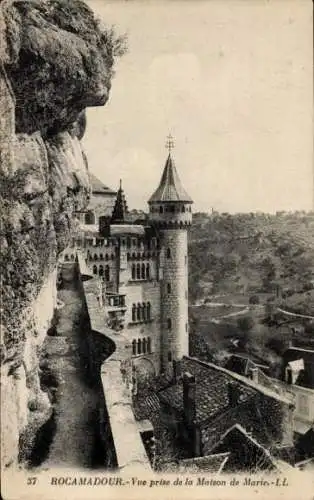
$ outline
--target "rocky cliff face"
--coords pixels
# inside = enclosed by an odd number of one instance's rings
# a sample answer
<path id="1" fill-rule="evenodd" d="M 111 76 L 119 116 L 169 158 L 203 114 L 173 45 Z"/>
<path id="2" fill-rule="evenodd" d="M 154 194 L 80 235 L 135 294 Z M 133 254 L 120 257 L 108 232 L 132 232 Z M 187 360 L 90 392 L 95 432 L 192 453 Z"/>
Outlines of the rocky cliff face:
<path id="1" fill-rule="evenodd" d="M 0 238 L 2 287 L 1 366 L 2 424 L 1 429 L 2 467 L 15 463 L 26 445 L 20 439 L 21 435 L 34 434 L 40 425 L 49 417 L 50 405 L 48 396 L 41 388 L 38 362 L 41 346 L 56 305 L 56 265 L 58 254 L 66 247 L 72 228 L 72 211 L 85 208 L 89 195 L 89 183 L 87 161 L 80 142 L 85 130 L 85 107 L 105 105 L 108 98 L 113 66 L 118 43 L 111 31 L 104 30 L 86 5 L 77 0 L 3 0 L 0 5 L 0 88 L 1 108 L 0 165 L 0 209 L 1 217 Z"/>

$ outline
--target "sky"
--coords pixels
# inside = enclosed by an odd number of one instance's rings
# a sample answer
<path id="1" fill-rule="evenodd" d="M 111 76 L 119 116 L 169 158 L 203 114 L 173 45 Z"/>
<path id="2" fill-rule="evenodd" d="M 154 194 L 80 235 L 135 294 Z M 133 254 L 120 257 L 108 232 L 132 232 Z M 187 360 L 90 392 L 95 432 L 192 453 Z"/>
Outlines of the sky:
<path id="1" fill-rule="evenodd" d="M 121 178 L 130 208 L 147 209 L 146 201 L 158 185 L 166 159 L 165 138 L 170 132 L 175 138 L 174 160 L 183 185 L 194 201 L 194 211 L 247 212 L 256 211 L 273 212 L 279 210 L 313 210 L 313 109 L 312 2 L 308 0 L 223 0 L 113 1 L 87 0 L 88 4 L 106 25 L 115 25 L 117 32 L 128 35 L 128 52 L 117 63 L 109 101 L 105 107 L 91 108 L 87 110 L 87 129 L 83 141 L 91 171 L 109 187 L 116 189 Z"/>

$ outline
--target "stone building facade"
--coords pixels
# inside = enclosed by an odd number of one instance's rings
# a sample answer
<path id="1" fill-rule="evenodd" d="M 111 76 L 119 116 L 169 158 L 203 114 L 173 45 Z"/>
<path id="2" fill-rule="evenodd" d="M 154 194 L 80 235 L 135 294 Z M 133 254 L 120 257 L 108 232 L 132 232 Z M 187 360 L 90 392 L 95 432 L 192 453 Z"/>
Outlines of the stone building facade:
<path id="1" fill-rule="evenodd" d="M 188 277 L 187 234 L 192 220 L 191 199 L 182 186 L 171 153 L 169 152 L 159 186 L 149 200 L 149 214 L 143 219 L 135 220 L 130 216 L 121 182 L 110 217 L 107 212 L 92 221 L 99 224 L 86 224 L 86 213 L 76 215 L 81 223 L 70 247 L 63 252 L 63 260 L 68 261 L 75 260 L 78 249 L 83 255 L 89 272 L 101 283 L 100 298 L 104 311 L 104 319 L 109 327 L 119 332 L 123 329 L 127 335 L 132 347 L 132 364 L 140 379 L 172 370 L 173 360 L 177 360 L 188 354 Z"/>

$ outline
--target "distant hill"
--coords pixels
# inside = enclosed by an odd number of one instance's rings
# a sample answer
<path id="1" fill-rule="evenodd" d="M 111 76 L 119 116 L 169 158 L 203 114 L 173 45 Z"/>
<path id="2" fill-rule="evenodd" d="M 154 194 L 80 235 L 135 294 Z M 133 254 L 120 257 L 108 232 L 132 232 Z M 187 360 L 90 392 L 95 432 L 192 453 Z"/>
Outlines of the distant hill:
<path id="1" fill-rule="evenodd" d="M 287 303 L 291 309 L 306 313 L 314 312 L 314 304 L 305 294 L 314 288 L 314 213 L 281 213 L 273 215 L 260 213 L 244 214 L 210 214 L 196 213 L 193 218 L 189 242 L 189 278 L 190 298 L 192 302 L 212 294 L 228 293 L 252 295 L 256 293 L 276 294 L 282 297 L 282 304 Z M 297 294 L 297 308 L 294 308 L 293 294 Z M 307 304 L 303 310 L 303 303 Z"/>

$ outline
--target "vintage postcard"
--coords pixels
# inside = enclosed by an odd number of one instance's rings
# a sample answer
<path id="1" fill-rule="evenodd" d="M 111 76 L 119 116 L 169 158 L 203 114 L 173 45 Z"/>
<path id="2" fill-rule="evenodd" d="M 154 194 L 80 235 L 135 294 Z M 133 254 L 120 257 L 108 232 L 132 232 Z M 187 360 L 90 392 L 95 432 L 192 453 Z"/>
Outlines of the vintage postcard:
<path id="1" fill-rule="evenodd" d="M 1 117 L 0 156 L 1 190 L 1 493 L 4 500 L 117 499 L 289 499 L 314 500 L 314 233 L 313 160 L 313 18 L 311 0 L 122 0 L 1 0 L 0 7 Z"/>

